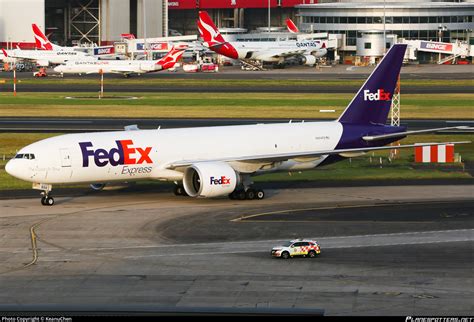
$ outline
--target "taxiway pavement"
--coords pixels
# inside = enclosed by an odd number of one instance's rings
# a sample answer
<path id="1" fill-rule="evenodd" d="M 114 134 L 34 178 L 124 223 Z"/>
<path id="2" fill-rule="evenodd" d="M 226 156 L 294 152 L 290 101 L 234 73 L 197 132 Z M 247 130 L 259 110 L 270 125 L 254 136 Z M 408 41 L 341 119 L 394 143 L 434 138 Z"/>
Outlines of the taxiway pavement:
<path id="1" fill-rule="evenodd" d="M 472 313 L 473 285 L 472 266 L 474 259 L 474 185 L 445 185 L 441 186 L 396 186 L 287 189 L 267 190 L 267 199 L 260 201 L 234 201 L 226 199 L 195 199 L 173 196 L 169 193 L 134 193 L 130 191 L 120 191 L 57 197 L 55 207 L 42 207 L 37 199 L 0 199 L 0 282 L 2 286 L 0 304 L 55 304 L 68 305 L 80 303 L 94 307 L 112 305 L 146 305 L 173 308 L 199 307 L 232 308 L 303 308 L 324 309 L 326 315 L 468 315 Z M 282 241 L 298 237 L 315 238 L 322 244 L 322 255 L 315 260 L 304 258 L 281 260 L 271 258 L 270 249 Z"/>

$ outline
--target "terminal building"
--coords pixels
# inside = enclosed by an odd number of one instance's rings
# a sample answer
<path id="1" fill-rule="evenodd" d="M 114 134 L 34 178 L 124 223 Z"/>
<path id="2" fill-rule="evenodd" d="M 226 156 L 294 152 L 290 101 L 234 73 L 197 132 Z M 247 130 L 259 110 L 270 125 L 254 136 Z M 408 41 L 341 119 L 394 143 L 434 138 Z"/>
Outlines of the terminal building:
<path id="1" fill-rule="evenodd" d="M 11 48 L 20 47 L 26 49 L 34 47 L 34 40 L 30 24 L 35 23 L 47 33 L 52 41 L 61 45 L 91 44 L 108 45 L 121 40 L 121 34 L 132 33 L 138 38 L 152 38 L 183 35 L 197 35 L 196 22 L 199 10 L 207 10 L 219 28 L 226 28 L 226 34 L 232 34 L 232 40 L 250 41 L 276 39 L 296 39 L 295 35 L 285 31 L 285 18 L 292 18 L 303 33 L 309 33 L 308 38 L 326 38 L 334 44 L 334 51 L 330 50 L 328 57 L 338 62 L 353 63 L 359 57 L 380 57 L 388 46 L 395 42 L 408 42 L 412 47 L 423 46 L 419 41 L 469 45 L 474 45 L 474 0 L 447 1 L 443 2 L 426 0 L 271 0 L 0 0 L 0 47 Z M 420 62 L 433 62 L 441 59 L 435 52 L 421 51 L 412 56 Z"/>
<path id="2" fill-rule="evenodd" d="M 365 1 L 357 0 L 328 3 L 306 4 L 295 6 L 298 10 L 298 22 L 301 29 L 310 32 L 326 32 L 332 34 L 341 34 L 343 39 L 339 49 L 349 55 L 370 56 L 383 54 L 385 40 L 385 47 L 402 39 L 407 40 L 418 40 L 448 43 L 464 42 L 474 46 L 474 2 L 446 2 L 408 1 L 404 2 L 387 0 L 383 2 L 379 1 Z M 417 60 L 424 61 L 433 61 L 437 54 L 420 52 Z"/>

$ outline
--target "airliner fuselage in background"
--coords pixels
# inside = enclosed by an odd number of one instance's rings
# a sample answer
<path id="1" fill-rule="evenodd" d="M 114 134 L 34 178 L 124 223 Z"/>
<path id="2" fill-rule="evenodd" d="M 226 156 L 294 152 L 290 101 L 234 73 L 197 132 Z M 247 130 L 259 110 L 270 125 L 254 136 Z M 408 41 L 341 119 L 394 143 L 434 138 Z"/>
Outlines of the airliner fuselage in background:
<path id="1" fill-rule="evenodd" d="M 59 65 L 54 68 L 54 71 L 63 74 L 73 74 L 112 73 L 122 74 L 126 76 L 130 74 L 140 74 L 160 71 L 163 70 L 173 68 L 183 54 L 186 47 L 182 46 L 178 48 L 173 47 L 165 56 L 158 60 L 92 60 L 94 61 L 86 60 L 82 61 L 80 60 L 70 61 L 64 64 Z"/>
<path id="2" fill-rule="evenodd" d="M 241 199 L 263 198 L 263 191 L 252 188 L 250 176 L 273 171 L 302 170 L 311 169 L 349 157 L 355 157 L 370 151 L 395 148 L 387 145 L 410 134 L 430 132 L 441 129 L 436 129 L 407 132 L 405 127 L 394 127 L 385 125 L 390 108 L 392 97 L 405 53 L 406 45 L 394 45 L 366 81 L 337 121 L 227 126 L 178 129 L 163 129 L 74 134 L 62 135 L 37 142 L 22 148 L 14 158 L 8 162 L 5 168 L 8 173 L 23 180 L 32 182 L 34 188 L 44 190 L 43 205 L 53 205 L 55 200 L 49 195 L 52 185 L 78 183 L 102 184 L 117 182 L 130 182 L 147 179 L 173 181 L 179 183 L 176 191 L 194 197 L 216 197 L 229 195 Z M 417 146 L 434 145 L 442 143 L 424 143 Z M 412 147 L 416 145 L 402 145 L 398 148 Z"/>
<path id="3" fill-rule="evenodd" d="M 198 27 L 204 46 L 226 57 L 245 61 L 252 60 L 256 60 L 281 64 L 288 58 L 293 57 L 303 57 L 306 64 L 313 65 L 316 61 L 316 57 L 320 57 L 326 55 L 327 51 L 324 47 L 324 42 L 317 40 L 311 40 L 265 41 L 258 41 L 254 42 L 248 41 L 226 41 L 217 28 L 206 11 L 199 11 Z"/>

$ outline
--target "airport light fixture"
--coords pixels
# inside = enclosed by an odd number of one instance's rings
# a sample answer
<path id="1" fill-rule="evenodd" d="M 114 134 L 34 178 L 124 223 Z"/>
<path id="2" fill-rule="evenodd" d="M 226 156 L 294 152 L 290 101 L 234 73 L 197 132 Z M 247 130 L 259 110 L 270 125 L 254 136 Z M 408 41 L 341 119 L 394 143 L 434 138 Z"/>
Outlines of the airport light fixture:
<path id="1" fill-rule="evenodd" d="M 438 30 L 439 42 L 442 42 L 442 39 L 443 31 L 447 31 L 448 30 L 447 26 L 439 24 L 441 25 L 438 26 Z M 438 62 L 439 64 L 441 60 L 441 53 L 439 53 L 439 57 Z"/>

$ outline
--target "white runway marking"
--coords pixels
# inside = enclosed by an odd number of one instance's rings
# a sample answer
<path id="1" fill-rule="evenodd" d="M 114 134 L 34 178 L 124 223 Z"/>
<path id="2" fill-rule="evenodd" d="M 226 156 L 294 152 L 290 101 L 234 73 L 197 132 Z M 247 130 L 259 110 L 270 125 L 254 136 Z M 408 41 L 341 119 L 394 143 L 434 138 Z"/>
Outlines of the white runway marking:
<path id="1" fill-rule="evenodd" d="M 346 236 L 315 238 L 320 244 L 323 250 L 328 249 L 371 247 L 386 246 L 392 246 L 439 243 L 474 241 L 474 229 L 465 229 L 461 230 L 452 230 L 386 234 L 363 235 L 357 236 Z M 235 242 L 231 242 L 200 244 L 172 245 L 146 246 L 152 251 L 154 247 L 158 251 L 162 248 L 166 247 L 166 253 L 159 253 L 126 256 L 123 258 L 132 259 L 151 257 L 176 256 L 211 255 L 248 253 L 265 252 L 270 252 L 271 248 L 278 245 L 283 240 L 268 241 Z"/>

